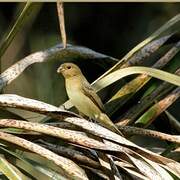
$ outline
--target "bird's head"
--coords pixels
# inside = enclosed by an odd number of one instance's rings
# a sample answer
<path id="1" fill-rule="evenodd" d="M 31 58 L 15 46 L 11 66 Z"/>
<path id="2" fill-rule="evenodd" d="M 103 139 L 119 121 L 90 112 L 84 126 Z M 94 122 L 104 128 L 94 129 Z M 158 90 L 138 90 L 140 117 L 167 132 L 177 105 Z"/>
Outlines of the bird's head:
<path id="1" fill-rule="evenodd" d="M 82 74 L 80 68 L 76 65 L 72 63 L 66 63 L 62 64 L 57 70 L 57 73 L 61 73 L 64 77 L 65 78 L 69 78 L 75 76 L 80 75 Z"/>

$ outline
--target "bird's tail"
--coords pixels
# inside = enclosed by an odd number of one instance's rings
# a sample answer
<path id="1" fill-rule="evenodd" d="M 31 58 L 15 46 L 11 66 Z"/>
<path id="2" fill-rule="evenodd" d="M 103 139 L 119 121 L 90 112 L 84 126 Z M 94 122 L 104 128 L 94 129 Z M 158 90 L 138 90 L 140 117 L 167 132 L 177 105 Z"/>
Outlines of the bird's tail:
<path id="1" fill-rule="evenodd" d="M 110 119 L 105 113 L 101 113 L 100 115 L 96 117 L 96 120 L 100 122 L 98 123 L 100 123 L 105 127 L 108 129 L 109 129 L 118 134 L 122 136 L 123 136 L 123 135 L 117 127 Z"/>

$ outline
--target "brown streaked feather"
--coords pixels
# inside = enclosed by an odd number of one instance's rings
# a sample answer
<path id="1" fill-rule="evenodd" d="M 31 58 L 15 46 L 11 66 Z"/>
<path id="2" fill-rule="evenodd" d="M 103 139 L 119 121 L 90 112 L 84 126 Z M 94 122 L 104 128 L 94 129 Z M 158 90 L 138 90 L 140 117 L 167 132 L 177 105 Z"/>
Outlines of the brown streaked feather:
<path id="1" fill-rule="evenodd" d="M 101 100 L 98 95 L 97 95 L 95 91 L 90 85 L 87 81 L 83 81 L 83 84 L 82 89 L 84 94 L 91 99 L 94 103 L 95 104 L 96 104 L 98 108 L 99 106 L 99 108 L 103 113 L 105 112 L 103 104 Z"/>

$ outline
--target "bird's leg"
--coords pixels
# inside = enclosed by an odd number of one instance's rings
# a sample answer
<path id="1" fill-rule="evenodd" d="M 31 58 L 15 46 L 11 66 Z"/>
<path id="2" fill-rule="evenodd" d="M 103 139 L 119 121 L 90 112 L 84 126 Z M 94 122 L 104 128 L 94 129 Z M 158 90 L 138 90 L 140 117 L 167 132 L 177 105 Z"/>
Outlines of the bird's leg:
<path id="1" fill-rule="evenodd" d="M 91 122 L 95 121 L 91 118 L 89 117 L 88 117 L 88 121 Z"/>
<path id="2" fill-rule="evenodd" d="M 98 122 L 98 119 L 102 116 L 100 114 L 96 114 L 94 119 L 94 123 L 101 125 L 99 124 L 102 124 Z"/>
<path id="3" fill-rule="evenodd" d="M 97 119 L 90 118 L 90 116 L 88 120 L 93 123 L 97 124 L 99 123 L 95 120 Z"/>

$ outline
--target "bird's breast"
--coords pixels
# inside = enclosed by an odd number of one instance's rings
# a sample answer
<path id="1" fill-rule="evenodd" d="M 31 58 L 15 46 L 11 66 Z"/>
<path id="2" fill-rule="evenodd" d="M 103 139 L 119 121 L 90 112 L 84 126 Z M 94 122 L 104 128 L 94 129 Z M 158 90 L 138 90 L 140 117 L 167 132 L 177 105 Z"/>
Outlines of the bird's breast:
<path id="1" fill-rule="evenodd" d="M 72 84 L 72 81 L 66 81 L 66 90 L 69 98 L 73 105 L 81 112 L 87 116 L 94 118 L 94 116 L 96 113 L 100 113 L 100 111 L 98 107 L 83 93 L 81 84 L 80 82 L 80 85 L 78 81 L 77 83 L 75 79 Z"/>
<path id="2" fill-rule="evenodd" d="M 70 79 L 66 80 L 66 88 L 67 94 L 70 100 L 73 104 L 74 105 L 76 106 L 80 104 L 81 103 L 82 105 L 83 95 L 81 88 L 81 84 L 80 80 L 78 80 L 74 78 L 75 79 Z"/>

